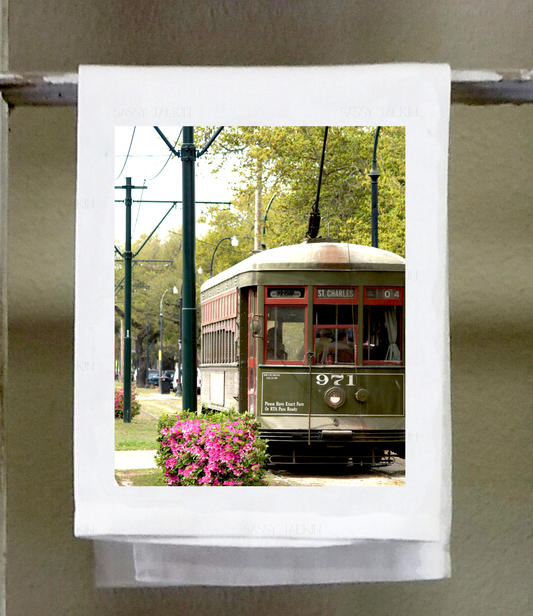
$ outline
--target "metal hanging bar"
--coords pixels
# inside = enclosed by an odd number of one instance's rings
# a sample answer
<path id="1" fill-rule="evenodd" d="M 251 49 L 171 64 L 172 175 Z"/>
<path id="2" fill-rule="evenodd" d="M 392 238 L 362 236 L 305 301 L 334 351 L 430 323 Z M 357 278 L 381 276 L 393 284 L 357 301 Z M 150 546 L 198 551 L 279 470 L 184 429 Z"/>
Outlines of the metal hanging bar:
<path id="1" fill-rule="evenodd" d="M 509 69 L 507 70 L 452 70 L 451 103 L 471 105 L 529 104 L 533 103 L 533 69 Z M 10 107 L 39 105 L 48 106 L 76 106 L 78 95 L 78 73 L 0 73 L 0 91 Z"/>
<path id="2" fill-rule="evenodd" d="M 4 99 L 10 107 L 23 106 L 76 106 L 78 97 L 78 73 L 31 74 L 0 74 L 0 90 Z"/>

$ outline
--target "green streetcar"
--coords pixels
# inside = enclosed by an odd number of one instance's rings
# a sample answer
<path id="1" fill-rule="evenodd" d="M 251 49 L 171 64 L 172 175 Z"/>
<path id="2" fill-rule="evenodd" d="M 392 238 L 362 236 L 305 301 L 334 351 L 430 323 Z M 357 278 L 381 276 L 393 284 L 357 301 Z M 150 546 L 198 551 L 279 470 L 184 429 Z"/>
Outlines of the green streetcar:
<path id="1" fill-rule="evenodd" d="M 393 454 L 405 458 L 405 344 L 404 317 L 405 259 L 390 252 L 365 246 L 322 240 L 308 240 L 302 244 L 276 248 L 257 253 L 204 283 L 201 288 L 201 345 L 202 403 L 214 410 L 236 410 L 253 413 L 261 426 L 261 435 L 269 441 L 270 464 L 328 463 L 377 466 L 391 463 Z"/>

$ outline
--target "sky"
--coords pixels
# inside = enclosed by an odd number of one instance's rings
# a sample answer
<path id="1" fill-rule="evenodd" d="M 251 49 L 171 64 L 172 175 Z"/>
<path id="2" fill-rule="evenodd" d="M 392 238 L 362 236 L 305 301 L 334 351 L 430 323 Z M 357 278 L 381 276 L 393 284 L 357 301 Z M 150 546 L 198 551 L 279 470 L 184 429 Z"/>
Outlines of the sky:
<path id="1" fill-rule="evenodd" d="M 133 186 L 147 186 L 146 190 L 133 190 L 132 225 L 132 239 L 138 238 L 142 234 L 149 234 L 173 204 L 148 203 L 148 201 L 182 201 L 181 170 L 181 160 L 173 157 L 169 160 L 169 149 L 153 127 L 143 126 L 131 127 L 115 127 L 115 186 L 124 186 L 126 177 L 131 177 Z M 213 166 L 207 163 L 206 157 L 202 157 L 196 164 L 196 177 L 195 188 L 197 217 L 201 214 L 203 207 L 200 201 L 215 201 L 230 202 L 232 198 L 231 183 L 237 181 L 239 175 L 230 169 L 219 172 L 216 176 L 212 173 Z M 169 229 L 181 228 L 182 220 L 181 203 L 169 214 L 158 230 L 160 237 L 164 237 Z M 115 241 L 120 244 L 124 244 L 125 226 L 125 207 L 123 203 L 115 203 Z M 180 134 L 181 127 L 161 127 L 160 130 L 173 145 Z M 123 200 L 125 196 L 124 189 L 115 189 L 115 199 Z M 200 238 L 207 229 L 206 224 L 197 226 L 196 234 Z M 205 144 L 199 142 L 197 149 Z M 138 203 L 141 198 L 144 203 Z M 132 140 L 134 127 L 135 133 Z"/>

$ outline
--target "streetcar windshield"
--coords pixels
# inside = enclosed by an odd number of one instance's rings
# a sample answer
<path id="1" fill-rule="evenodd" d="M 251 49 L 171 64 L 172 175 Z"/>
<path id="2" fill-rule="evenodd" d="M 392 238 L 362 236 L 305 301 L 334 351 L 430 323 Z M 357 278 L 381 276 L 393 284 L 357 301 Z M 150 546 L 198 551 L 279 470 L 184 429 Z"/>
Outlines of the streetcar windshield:
<path id="1" fill-rule="evenodd" d="M 265 344 L 267 361 L 303 361 L 305 354 L 305 306 L 269 306 L 267 310 L 267 334 Z"/>
<path id="2" fill-rule="evenodd" d="M 357 305 L 328 303 L 315 305 L 313 313 L 314 347 L 314 361 L 318 364 L 354 364 L 357 359 Z"/>
<path id="3" fill-rule="evenodd" d="M 351 327 L 331 325 L 320 325 L 314 327 L 315 351 L 315 362 L 325 364 L 354 364 L 357 358 L 356 349 L 357 327 L 352 325 Z"/>

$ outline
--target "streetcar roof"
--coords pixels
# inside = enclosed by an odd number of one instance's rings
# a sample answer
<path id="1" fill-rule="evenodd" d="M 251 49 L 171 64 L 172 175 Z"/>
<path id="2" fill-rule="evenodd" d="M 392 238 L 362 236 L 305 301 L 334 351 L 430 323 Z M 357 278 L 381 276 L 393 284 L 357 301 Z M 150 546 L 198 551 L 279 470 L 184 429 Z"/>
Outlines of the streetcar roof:
<path id="1" fill-rule="evenodd" d="M 233 266 L 211 278 L 202 284 L 201 290 L 204 291 L 227 279 L 246 272 L 255 271 L 319 270 L 342 271 L 370 270 L 377 271 L 405 271 L 405 259 L 391 252 L 367 246 L 329 242 L 304 243 L 300 244 L 280 247 L 259 252 Z"/>

